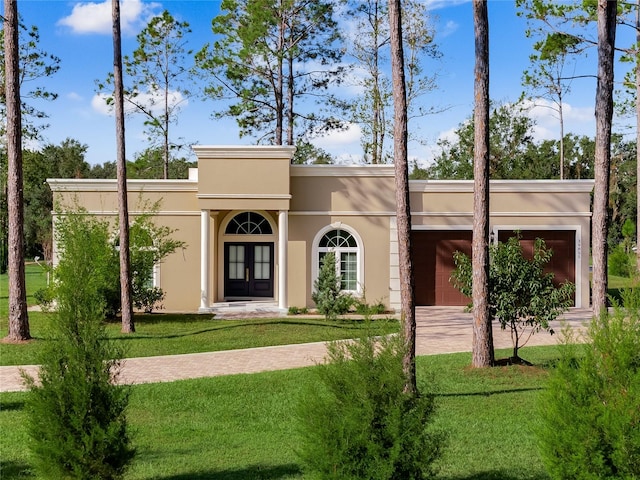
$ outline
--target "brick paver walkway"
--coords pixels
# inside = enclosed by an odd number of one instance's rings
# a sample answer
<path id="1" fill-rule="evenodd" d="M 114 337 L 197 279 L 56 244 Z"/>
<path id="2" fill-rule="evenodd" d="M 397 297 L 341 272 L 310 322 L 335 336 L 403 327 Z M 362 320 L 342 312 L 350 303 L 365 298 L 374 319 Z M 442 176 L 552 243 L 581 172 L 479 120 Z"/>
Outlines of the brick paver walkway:
<path id="1" fill-rule="evenodd" d="M 189 378 L 207 377 L 234 374 L 252 373 L 309 366 L 322 362 L 326 354 L 326 343 L 318 343 L 278 346 L 216 352 L 125 359 L 121 381 L 127 383 L 143 383 L 166 382 Z M 416 341 L 416 354 L 423 355 L 470 351 L 472 334 L 472 317 L 470 313 L 465 313 L 461 307 L 419 307 L 416 313 L 417 326 Z M 25 390 L 20 373 L 21 369 L 32 376 L 37 374 L 37 366 L 0 366 L 0 391 L 16 391 Z M 573 309 L 563 317 L 571 327 L 580 328 L 584 322 L 591 318 L 591 310 L 583 309 Z M 494 325 L 494 344 L 496 348 L 511 348 L 511 340 L 508 332 Z M 558 337 L 542 332 L 533 336 L 528 345 L 549 345 L 556 344 Z M 560 323 L 555 321 L 554 329 L 559 333 Z"/>

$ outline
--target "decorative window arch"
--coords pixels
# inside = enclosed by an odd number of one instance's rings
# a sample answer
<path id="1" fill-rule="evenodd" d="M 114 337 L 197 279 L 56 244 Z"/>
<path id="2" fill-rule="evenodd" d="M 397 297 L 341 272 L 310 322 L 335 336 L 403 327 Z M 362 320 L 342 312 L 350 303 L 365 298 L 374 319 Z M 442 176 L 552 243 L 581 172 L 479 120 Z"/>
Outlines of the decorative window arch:
<path id="1" fill-rule="evenodd" d="M 353 293 L 361 293 L 364 280 L 363 265 L 363 243 L 356 231 L 351 228 L 340 223 L 336 223 L 325 228 L 316 235 L 313 246 L 313 280 L 317 279 L 323 257 L 329 252 L 333 252 L 336 257 L 336 273 L 341 277 L 341 290 Z"/>
<path id="2" fill-rule="evenodd" d="M 225 232 L 226 235 L 270 235 L 274 233 L 270 223 L 264 216 L 259 213 L 246 211 L 248 212 L 242 212 L 234 216 L 229 222 L 226 227 Z"/>

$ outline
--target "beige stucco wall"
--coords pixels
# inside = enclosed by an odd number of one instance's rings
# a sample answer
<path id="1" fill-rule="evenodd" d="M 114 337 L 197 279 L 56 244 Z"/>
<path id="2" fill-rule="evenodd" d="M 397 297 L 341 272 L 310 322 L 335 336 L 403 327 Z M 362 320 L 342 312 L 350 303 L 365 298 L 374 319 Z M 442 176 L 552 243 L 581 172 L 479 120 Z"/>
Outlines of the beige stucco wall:
<path id="1" fill-rule="evenodd" d="M 149 211 L 150 206 L 158 202 L 157 213 L 153 221 L 159 226 L 167 226 L 174 230 L 172 238 L 185 242 L 187 248 L 179 250 L 168 256 L 159 267 L 159 286 L 167 293 L 163 303 L 165 308 L 172 311 L 195 311 L 199 301 L 199 287 L 200 243 L 199 212 L 196 199 L 197 183 L 186 180 L 144 180 L 129 180 L 128 185 L 128 207 L 130 216 L 135 216 Z M 54 209 L 75 210 L 77 205 L 85 209 L 88 214 L 103 217 L 116 224 L 118 215 L 117 187 L 115 180 L 63 180 L 53 179 L 49 181 L 54 194 Z M 54 244 L 54 260 L 57 254 Z"/>
<path id="2" fill-rule="evenodd" d="M 398 307 L 397 241 L 395 227 L 395 180 L 392 166 L 290 166 L 293 149 L 289 147 L 194 147 L 199 159 L 199 171 L 189 180 L 132 180 L 128 182 L 130 215 L 142 212 L 141 195 L 149 202 L 160 201 L 156 222 L 175 229 L 174 238 L 184 241 L 188 247 L 171 255 L 160 267 L 160 285 L 166 292 L 165 308 L 172 311 L 198 311 L 201 297 L 201 229 L 202 215 L 209 219 L 209 303 L 224 301 L 224 242 L 238 240 L 223 234 L 227 221 L 241 211 L 256 211 L 268 218 L 273 228 L 273 235 L 254 239 L 274 241 L 274 301 L 279 297 L 278 277 L 280 264 L 278 221 L 283 212 L 288 216 L 287 267 L 287 302 L 289 306 L 313 307 L 311 296 L 317 268 L 317 252 L 314 248 L 321 233 L 330 228 L 344 228 L 355 234 L 361 243 L 363 287 L 368 303 L 382 301 L 393 307 Z M 491 181 L 490 227 L 493 232 L 503 229 L 571 229 L 576 231 L 577 276 L 580 280 L 579 295 L 582 306 L 589 305 L 590 181 Z M 412 229 L 457 229 L 472 230 L 473 183 L 468 181 L 411 181 Z M 117 216 L 116 180 L 50 180 L 56 206 L 79 204 L 94 214 L 115 220 Z"/>

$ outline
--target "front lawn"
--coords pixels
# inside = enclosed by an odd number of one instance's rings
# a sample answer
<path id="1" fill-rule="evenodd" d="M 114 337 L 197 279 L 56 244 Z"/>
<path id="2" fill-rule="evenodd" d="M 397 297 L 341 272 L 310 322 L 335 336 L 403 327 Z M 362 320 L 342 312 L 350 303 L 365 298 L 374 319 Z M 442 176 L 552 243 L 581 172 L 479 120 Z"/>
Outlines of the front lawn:
<path id="1" fill-rule="evenodd" d="M 292 413 L 302 387 L 314 380 L 311 368 L 134 386 L 129 412 L 138 454 L 125 480 L 186 480 L 305 479 L 295 454 L 297 442 Z M 534 403 L 547 375 L 545 367 L 557 357 L 557 347 L 525 347 L 526 357 L 539 366 L 535 367 L 515 366 L 476 370 L 468 368 L 471 358 L 469 353 L 418 357 L 418 372 L 423 391 L 435 391 L 438 401 L 437 426 L 447 431 L 449 437 L 438 478 L 445 480 L 548 480 L 537 452 L 531 430 L 536 421 Z M 0 455 L 3 480 L 35 478 L 30 474 L 24 408 L 25 393 L 1 393 L 0 401 Z"/>
<path id="2" fill-rule="evenodd" d="M 121 323 L 117 321 L 106 323 L 107 335 L 124 345 L 126 357 L 136 357 L 193 353 L 334 340 L 359 337 L 369 330 L 375 335 L 385 335 L 399 331 L 399 322 L 393 319 L 384 319 L 367 322 L 360 320 L 344 320 L 330 321 L 299 317 L 264 319 L 219 320 L 210 315 L 187 314 L 136 314 L 134 318 L 136 325 L 136 334 L 121 334 Z M 30 324 L 33 341 L 25 344 L 12 344 L 0 343 L 0 365 L 28 365 L 37 363 L 40 350 L 48 335 L 49 324 L 55 319 L 55 315 L 30 311 Z M 8 334 L 6 317 L 0 321 L 0 339 Z"/>

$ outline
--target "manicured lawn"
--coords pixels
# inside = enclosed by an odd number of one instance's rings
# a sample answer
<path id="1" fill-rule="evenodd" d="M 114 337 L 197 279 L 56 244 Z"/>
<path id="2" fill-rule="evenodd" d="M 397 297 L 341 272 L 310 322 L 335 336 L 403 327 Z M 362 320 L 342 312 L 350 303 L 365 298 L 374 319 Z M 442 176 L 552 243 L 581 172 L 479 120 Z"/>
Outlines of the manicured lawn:
<path id="1" fill-rule="evenodd" d="M 127 357 L 151 356 L 214 351 L 353 338 L 360 336 L 369 329 L 376 335 L 384 335 L 397 332 L 399 328 L 398 322 L 390 318 L 368 322 L 360 320 L 341 320 L 329 322 L 322 319 L 313 319 L 293 316 L 284 318 L 263 319 L 223 320 L 215 319 L 213 315 L 156 313 L 151 315 L 139 314 L 134 315 L 137 331 L 133 334 L 121 334 L 119 320 L 106 323 L 107 334 L 123 345 Z M 0 343 L 0 365 L 25 365 L 37 363 L 39 353 L 47 337 L 54 314 L 39 312 L 29 312 L 30 331 L 34 340 L 27 344 L 15 345 Z M 29 305 L 34 305 L 33 292 L 46 285 L 46 272 L 37 264 L 28 264 L 26 270 L 28 301 Z M 8 329 L 8 276 L 3 274 L 0 278 L 0 338 L 6 337 Z"/>
<path id="2" fill-rule="evenodd" d="M 129 418 L 134 431 L 138 454 L 127 476 L 126 480 L 159 479 L 171 480 L 292 479 L 306 478 L 295 455 L 296 432 L 292 414 L 302 387 L 314 381 L 313 368 L 183 381 L 171 383 L 133 386 Z M 557 347 L 526 347 L 522 353 L 539 367 L 502 367 L 483 370 L 470 370 L 470 354 L 443 355 L 418 358 L 419 378 L 423 391 L 436 391 L 439 406 L 436 425 L 448 432 L 449 439 L 441 465 L 439 478 L 444 480 L 521 479 L 541 480 L 548 478 L 540 462 L 531 430 L 536 421 L 534 404 L 546 376 L 545 366 L 557 356 Z M 0 393 L 0 453 L 3 480 L 31 478 L 23 411 L 25 393 Z"/>
<path id="3" fill-rule="evenodd" d="M 37 303 L 32 294 L 39 289 L 47 286 L 47 273 L 43 267 L 34 263 L 27 263 L 25 266 L 25 279 L 27 291 L 27 303 L 29 306 L 36 305 Z M 8 291 L 9 287 L 7 274 L 0 275 L 0 318 L 6 319 L 8 312 Z"/>
<path id="4" fill-rule="evenodd" d="M 322 319 L 307 319 L 300 317 L 293 317 L 269 319 L 216 320 L 212 315 L 153 314 L 149 315 L 135 315 L 136 334 L 120 334 L 121 325 L 117 322 L 107 323 L 107 334 L 125 347 L 126 357 L 133 357 L 192 353 L 333 340 L 359 337 L 367 330 L 378 336 L 397 332 L 399 328 L 398 320 L 384 319 L 367 322 L 360 320 L 350 320 L 326 321 Z M 39 353 L 47 337 L 50 324 L 56 317 L 52 314 L 30 312 L 31 333 L 35 340 L 21 345 L 0 343 L 0 365 L 25 365 L 37 363 Z M 8 334 L 6 317 L 0 321 L 0 339 Z"/>

